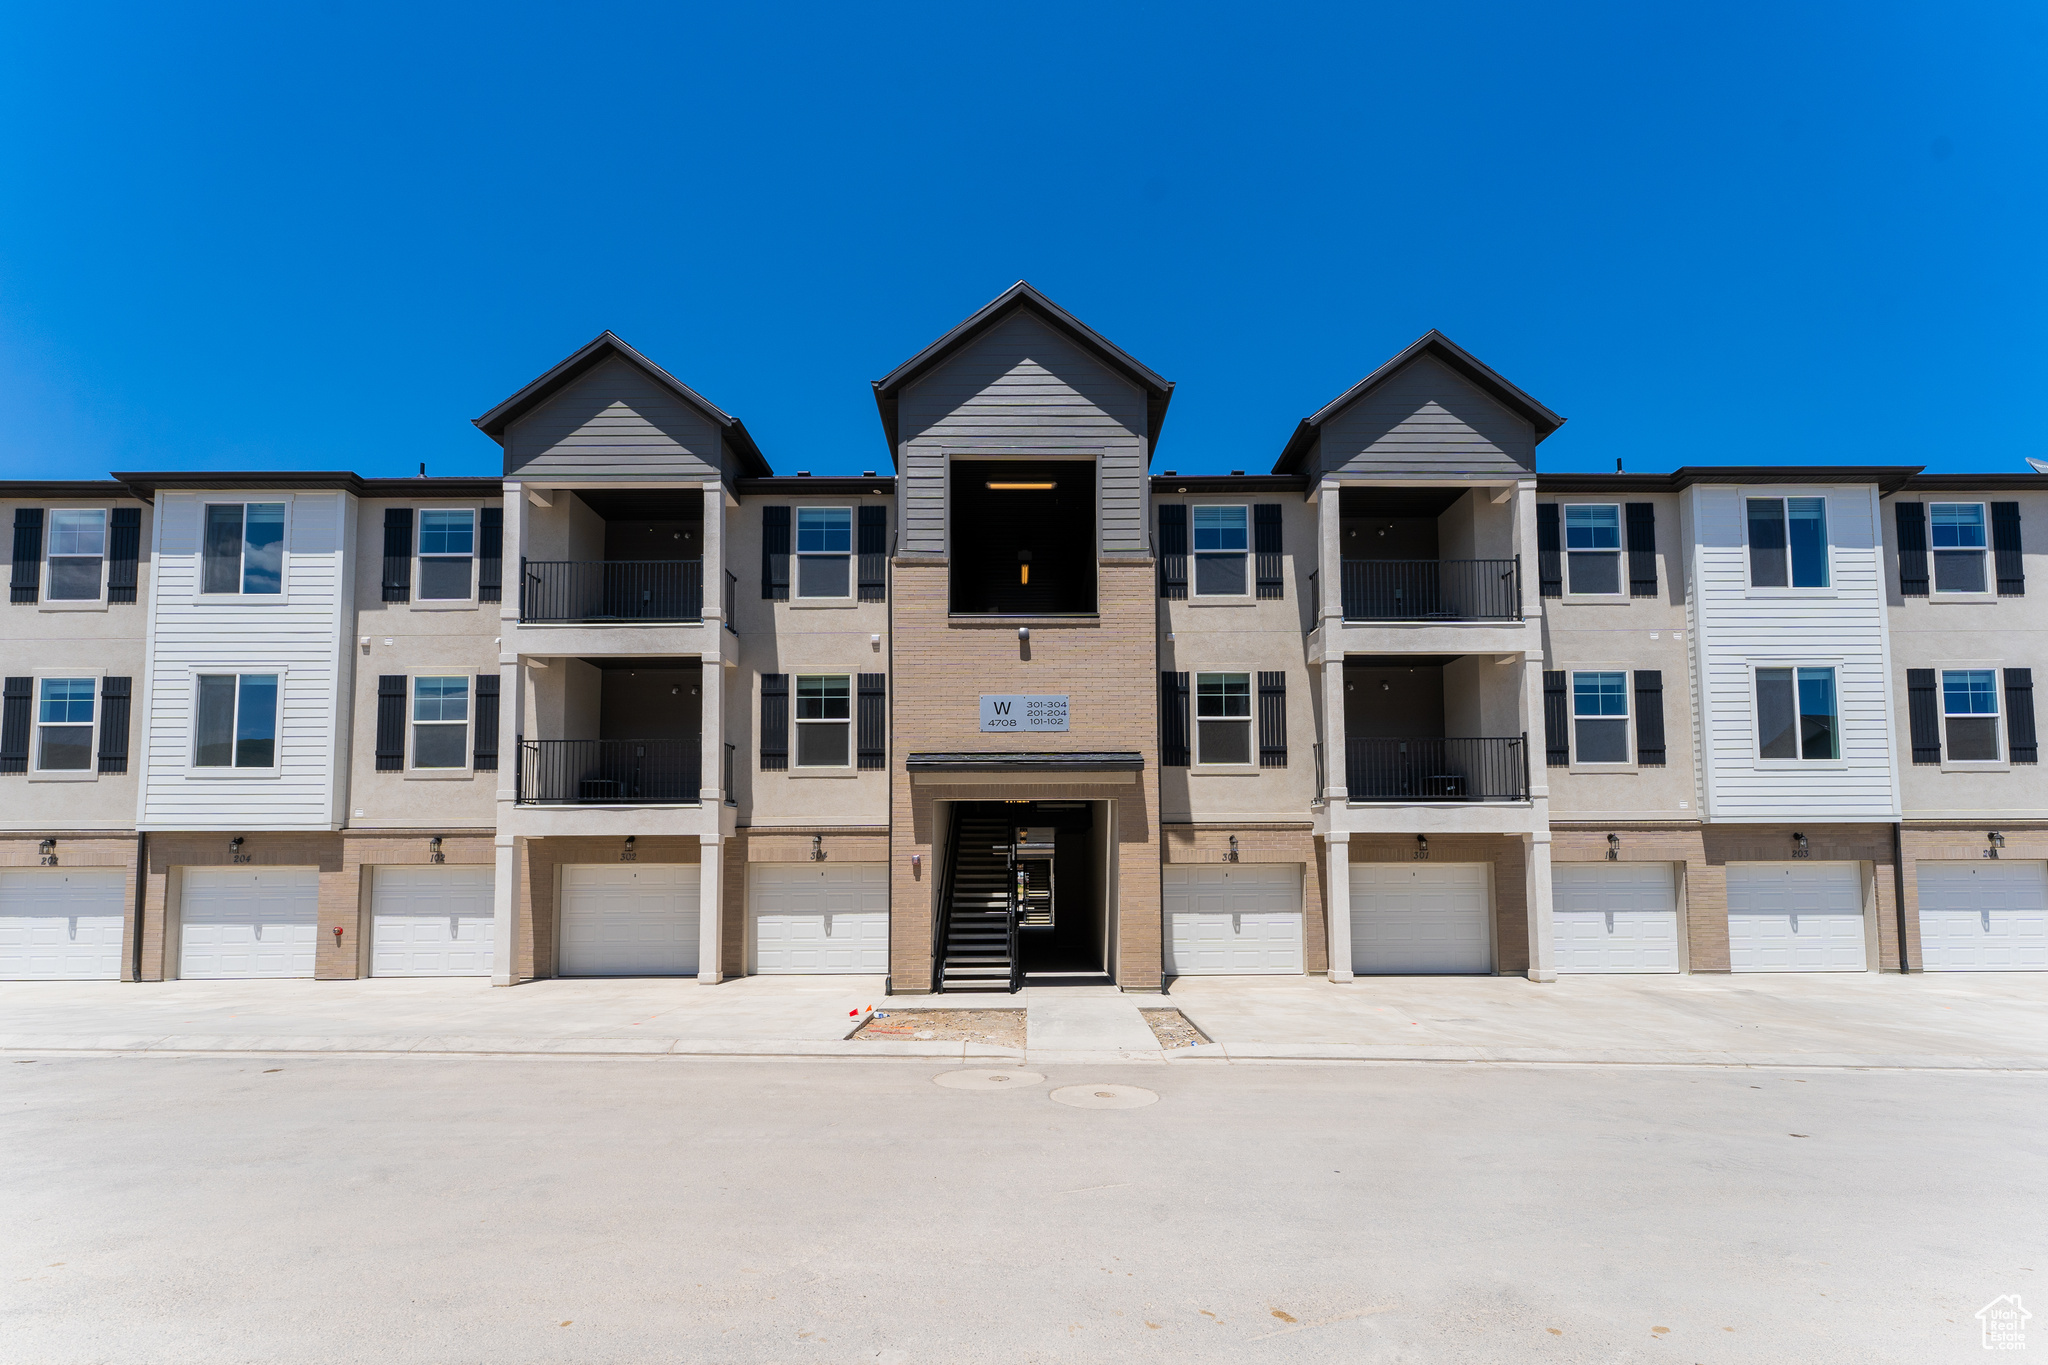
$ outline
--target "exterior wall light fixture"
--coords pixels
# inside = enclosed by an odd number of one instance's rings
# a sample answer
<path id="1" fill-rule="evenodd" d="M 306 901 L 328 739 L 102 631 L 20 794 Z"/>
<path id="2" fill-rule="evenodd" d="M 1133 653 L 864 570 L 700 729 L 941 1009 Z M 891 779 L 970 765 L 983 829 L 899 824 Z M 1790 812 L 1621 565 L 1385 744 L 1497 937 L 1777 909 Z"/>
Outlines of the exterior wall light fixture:
<path id="1" fill-rule="evenodd" d="M 1229 837 L 1229 848 L 1227 860 L 1232 863 L 1239 863 L 1239 855 L 1238 838 L 1234 834 Z"/>
<path id="2" fill-rule="evenodd" d="M 1609 832 L 1606 837 L 1607 847 L 1607 858 L 1611 861 L 1618 861 L 1620 845 L 1619 835 Z"/>
<path id="3" fill-rule="evenodd" d="M 1426 835 L 1417 834 L 1416 838 L 1417 846 L 1414 856 L 1416 860 L 1428 860 L 1430 856 L 1429 845 Z"/>
<path id="4" fill-rule="evenodd" d="M 38 850 L 41 866 L 57 866 L 57 860 L 55 852 L 56 840 L 52 838 L 44 838 L 39 841 Z"/>
<path id="5" fill-rule="evenodd" d="M 1798 859 L 1805 859 L 1809 857 L 1810 853 L 1807 837 L 1803 833 L 1795 832 L 1791 835 L 1794 846 L 1794 857 Z"/>
<path id="6" fill-rule="evenodd" d="M 825 860 L 822 848 L 822 835 L 812 835 L 810 858 L 812 862 Z"/>
<path id="7" fill-rule="evenodd" d="M 435 836 L 429 839 L 430 863 L 440 864 L 445 862 L 445 855 L 443 851 L 443 841 L 441 836 Z"/>
<path id="8" fill-rule="evenodd" d="M 230 840 L 230 862 L 236 864 L 245 864 L 250 862 L 250 856 L 243 852 L 244 840 L 243 836 L 236 836 Z"/>
<path id="9" fill-rule="evenodd" d="M 620 858 L 621 862 L 633 862 L 637 860 L 636 837 L 630 835 L 624 837 Z"/>
<path id="10" fill-rule="evenodd" d="M 1988 847 L 1984 855 L 1988 858 L 1995 859 L 1999 857 L 1999 852 L 2005 845 L 2005 838 L 2000 832 L 1988 832 L 1987 838 Z"/>

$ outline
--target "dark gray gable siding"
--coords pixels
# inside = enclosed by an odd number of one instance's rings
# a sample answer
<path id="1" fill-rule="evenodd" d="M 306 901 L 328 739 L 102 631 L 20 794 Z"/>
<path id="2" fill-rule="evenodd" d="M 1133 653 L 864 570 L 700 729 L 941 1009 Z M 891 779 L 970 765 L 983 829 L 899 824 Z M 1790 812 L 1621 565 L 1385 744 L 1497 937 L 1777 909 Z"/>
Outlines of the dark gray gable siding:
<path id="1" fill-rule="evenodd" d="M 1318 467 L 1321 472 L 1397 477 L 1526 476 L 1535 470 L 1535 432 L 1530 423 L 1433 357 L 1424 354 L 1346 409 L 1322 423 Z"/>
<path id="2" fill-rule="evenodd" d="M 572 479 L 708 478 L 718 476 L 725 446 L 721 429 L 706 415 L 628 362 L 613 357 L 592 368 L 511 426 L 505 433 L 507 478 L 539 479 L 549 477 Z"/>
<path id="3" fill-rule="evenodd" d="M 1143 392 L 1029 313 L 1020 310 L 905 389 L 899 401 L 901 554 L 945 554 L 946 467 L 949 454 L 1087 455 L 1096 457 L 1103 552 L 1140 553 L 1147 551 L 1146 406 Z"/>

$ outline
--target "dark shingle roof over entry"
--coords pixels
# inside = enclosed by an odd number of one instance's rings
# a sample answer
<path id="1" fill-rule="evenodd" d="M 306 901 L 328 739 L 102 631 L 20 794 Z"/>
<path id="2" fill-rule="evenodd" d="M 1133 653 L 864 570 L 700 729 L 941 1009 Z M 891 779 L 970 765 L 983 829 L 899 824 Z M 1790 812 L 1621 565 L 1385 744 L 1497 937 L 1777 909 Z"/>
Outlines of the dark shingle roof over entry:
<path id="1" fill-rule="evenodd" d="M 739 473 L 765 478 L 773 472 L 740 420 L 726 413 L 608 330 L 474 421 L 485 434 L 501 441 L 506 429 L 585 373 L 609 359 L 617 358 L 633 366 L 717 423 L 725 439 L 746 466 Z"/>
<path id="2" fill-rule="evenodd" d="M 1415 359 L 1426 354 L 1447 366 L 1510 410 L 1531 423 L 1538 444 L 1566 421 L 1434 328 L 1308 418 L 1301 421 L 1273 467 L 1275 474 L 1298 472 L 1322 425 L 1387 381 Z"/>
<path id="3" fill-rule="evenodd" d="M 1125 352 L 1024 281 L 1020 281 L 872 385 L 892 453 L 898 445 L 897 400 L 901 389 L 930 371 L 1017 310 L 1027 309 L 1144 391 L 1147 401 L 1148 449 L 1155 446 L 1174 385 Z"/>

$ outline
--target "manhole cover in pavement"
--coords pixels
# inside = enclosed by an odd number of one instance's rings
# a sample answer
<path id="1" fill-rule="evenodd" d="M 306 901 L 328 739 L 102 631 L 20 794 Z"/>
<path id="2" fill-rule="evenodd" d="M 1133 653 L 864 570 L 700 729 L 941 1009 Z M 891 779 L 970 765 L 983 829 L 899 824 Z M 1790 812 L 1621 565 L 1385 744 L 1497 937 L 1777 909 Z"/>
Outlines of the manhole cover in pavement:
<path id="1" fill-rule="evenodd" d="M 946 1072 L 934 1077 L 935 1083 L 943 1087 L 970 1090 L 1010 1090 L 1026 1088 L 1043 1082 L 1045 1077 L 1040 1074 L 1017 1070 L 982 1069 Z"/>
<path id="2" fill-rule="evenodd" d="M 1155 1092 L 1136 1086 L 1113 1084 L 1084 1084 L 1059 1088 L 1049 1093 L 1052 1100 L 1069 1106 L 1090 1109 L 1127 1109 L 1141 1107 L 1155 1103 L 1159 1097 Z"/>

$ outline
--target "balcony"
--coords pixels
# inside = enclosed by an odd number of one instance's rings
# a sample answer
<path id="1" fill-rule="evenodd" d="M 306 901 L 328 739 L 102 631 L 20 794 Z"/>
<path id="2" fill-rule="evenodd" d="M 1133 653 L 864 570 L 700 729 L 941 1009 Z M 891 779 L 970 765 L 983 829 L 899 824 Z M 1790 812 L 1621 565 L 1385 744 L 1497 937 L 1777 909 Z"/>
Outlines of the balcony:
<path id="1" fill-rule="evenodd" d="M 1347 559 L 1342 562 L 1342 610 L 1346 622 L 1403 621 L 1520 621 L 1522 617 L 1519 559 L 1455 560 L 1385 560 Z"/>
<path id="2" fill-rule="evenodd" d="M 702 559 L 664 560 L 521 561 L 520 619 L 522 624 L 582 623 L 696 623 L 702 620 L 703 568 Z"/>
<path id="3" fill-rule="evenodd" d="M 1529 776 L 1527 736 L 1515 737 L 1447 738 L 1349 738 L 1346 743 L 1346 783 L 1350 801 L 1450 802 L 1527 801 Z"/>
<path id="4" fill-rule="evenodd" d="M 521 805 L 697 805 L 701 795 L 701 748 L 696 740 L 519 740 L 517 747 L 516 798 Z"/>

